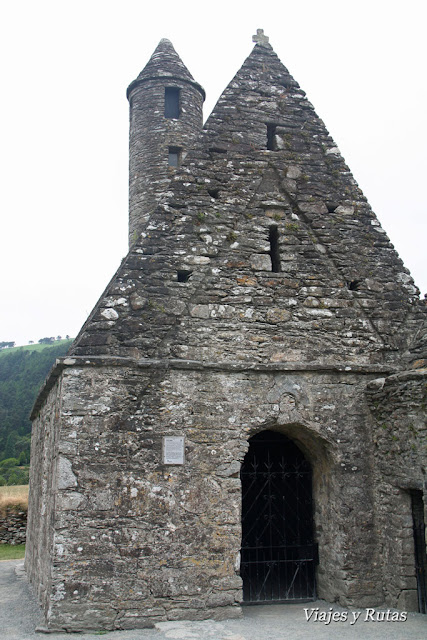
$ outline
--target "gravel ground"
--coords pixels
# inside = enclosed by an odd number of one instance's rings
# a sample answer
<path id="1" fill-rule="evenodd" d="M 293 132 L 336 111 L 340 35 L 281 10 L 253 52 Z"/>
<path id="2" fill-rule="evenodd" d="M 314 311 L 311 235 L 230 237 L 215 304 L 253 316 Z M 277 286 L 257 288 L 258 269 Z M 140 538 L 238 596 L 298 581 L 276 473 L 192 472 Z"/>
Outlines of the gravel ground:
<path id="1" fill-rule="evenodd" d="M 68 636 L 79 640 L 97 640 L 101 637 L 111 640 L 292 640 L 332 640 L 336 638 L 342 640 L 376 640 L 380 639 L 395 640 L 427 640 L 427 615 L 408 613 L 406 621 L 378 621 L 366 620 L 370 613 L 365 610 L 346 610 L 322 601 L 312 603 L 288 605 L 255 606 L 243 608 L 243 618 L 236 620 L 217 622 L 210 620 L 199 622 L 171 622 L 159 623 L 155 629 L 145 630 L 87 633 Z M 25 577 L 22 560 L 0 561 L 0 636 L 2 640 L 41 640 L 44 636 L 49 640 L 64 640 L 67 636 L 60 633 L 53 633 L 46 636 L 35 631 L 36 627 L 42 624 L 39 608 L 30 590 Z M 335 617 L 348 619 L 331 621 L 328 625 L 323 620 L 315 619 L 317 610 L 328 617 L 335 612 Z M 315 612 L 308 621 L 305 609 L 309 612 L 314 608 Z M 382 615 L 377 609 L 371 616 Z M 353 619 L 359 614 L 355 623 Z"/>

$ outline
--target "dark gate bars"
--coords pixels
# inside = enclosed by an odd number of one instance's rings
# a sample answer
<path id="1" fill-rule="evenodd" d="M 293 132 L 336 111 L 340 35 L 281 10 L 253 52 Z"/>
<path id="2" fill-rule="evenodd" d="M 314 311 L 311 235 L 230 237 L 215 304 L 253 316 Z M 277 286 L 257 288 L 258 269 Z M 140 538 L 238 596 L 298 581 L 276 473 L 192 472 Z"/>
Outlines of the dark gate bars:
<path id="1" fill-rule="evenodd" d="M 251 438 L 250 447 L 241 469 L 242 491 L 242 527 L 241 576 L 243 580 L 243 598 L 245 603 L 278 602 L 314 599 L 316 595 L 315 580 L 315 566 L 317 562 L 317 546 L 313 540 L 312 491 L 312 474 L 310 465 L 296 445 L 288 438 L 277 432 L 264 431 Z"/>

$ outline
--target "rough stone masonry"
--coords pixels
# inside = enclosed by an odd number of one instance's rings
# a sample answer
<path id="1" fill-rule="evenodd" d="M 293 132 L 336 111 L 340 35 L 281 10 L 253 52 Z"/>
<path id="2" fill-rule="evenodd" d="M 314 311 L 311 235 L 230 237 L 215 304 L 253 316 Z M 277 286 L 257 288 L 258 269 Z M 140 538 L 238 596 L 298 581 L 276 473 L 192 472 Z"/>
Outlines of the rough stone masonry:
<path id="1" fill-rule="evenodd" d="M 130 249 L 66 356 L 56 362 L 33 408 L 32 462 L 26 568 L 44 612 L 48 629 L 65 630 L 143 628 L 164 620 L 236 617 L 243 603 L 295 600 L 318 596 L 332 602 L 359 607 L 385 605 L 410 610 L 422 609 L 425 584 L 426 385 L 427 363 L 426 309 L 412 280 L 306 95 L 278 58 L 261 31 L 253 49 L 202 127 L 203 90 L 190 74 L 168 40 L 162 40 L 138 78 L 129 86 L 130 120 Z M 249 510 L 242 506 L 242 465 L 264 484 Z M 303 493 L 290 497 L 287 481 L 292 475 L 298 488 L 305 472 L 308 478 Z M 242 543 L 242 527 L 258 531 L 251 546 Z M 422 545 L 413 535 L 422 526 Z"/>

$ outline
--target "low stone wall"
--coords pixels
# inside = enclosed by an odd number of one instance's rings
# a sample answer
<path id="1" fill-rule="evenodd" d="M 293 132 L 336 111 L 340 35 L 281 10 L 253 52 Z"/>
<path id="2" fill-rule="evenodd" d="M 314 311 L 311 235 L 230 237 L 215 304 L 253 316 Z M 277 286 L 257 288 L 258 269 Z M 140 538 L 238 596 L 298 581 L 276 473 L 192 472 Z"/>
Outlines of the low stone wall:
<path id="1" fill-rule="evenodd" d="M 21 506 L 16 507 L 7 507 L 4 511 L 0 512 L 0 544 L 10 544 L 14 545 L 25 544 L 26 540 L 27 514 L 27 509 Z"/>

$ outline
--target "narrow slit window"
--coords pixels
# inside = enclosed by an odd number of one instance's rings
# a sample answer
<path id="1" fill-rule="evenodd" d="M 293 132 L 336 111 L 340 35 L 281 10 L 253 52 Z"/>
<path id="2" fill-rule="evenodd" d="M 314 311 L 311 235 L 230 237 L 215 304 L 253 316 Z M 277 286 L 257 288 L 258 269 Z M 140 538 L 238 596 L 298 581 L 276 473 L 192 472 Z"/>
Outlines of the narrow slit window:
<path id="1" fill-rule="evenodd" d="M 180 165 L 181 157 L 181 149 L 177 147 L 169 147 L 168 152 L 168 165 L 171 167 L 177 167 Z"/>
<path id="2" fill-rule="evenodd" d="M 361 282 L 362 281 L 357 279 L 349 282 L 348 283 L 348 289 L 352 291 L 356 291 L 359 290 L 359 286 Z"/>
<path id="3" fill-rule="evenodd" d="M 192 274 L 192 271 L 190 270 L 178 270 L 177 273 L 177 281 L 180 282 L 188 282 Z"/>
<path id="4" fill-rule="evenodd" d="M 180 89 L 175 87 L 165 87 L 165 105 L 164 112 L 165 118 L 174 119 L 178 119 L 180 114 Z"/>
<path id="5" fill-rule="evenodd" d="M 272 268 L 272 272 L 281 272 L 281 264 L 279 246 L 279 233 L 277 225 L 272 225 L 269 230 L 270 253 Z"/>
<path id="6" fill-rule="evenodd" d="M 219 190 L 218 188 L 214 188 L 212 189 L 207 189 L 207 190 L 209 194 L 212 198 L 217 199 L 219 198 Z"/>
<path id="7" fill-rule="evenodd" d="M 267 150 L 273 150 L 273 151 L 277 150 L 276 137 L 276 133 L 277 125 L 273 124 L 267 124 Z"/>

